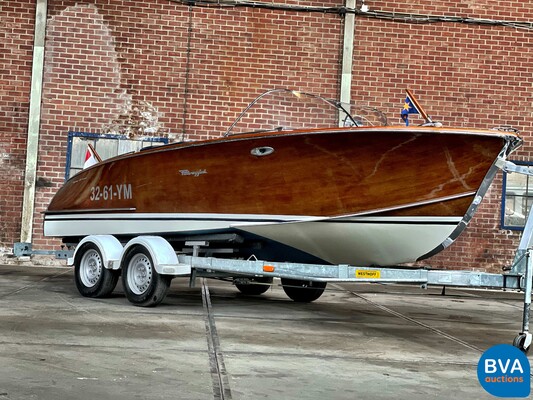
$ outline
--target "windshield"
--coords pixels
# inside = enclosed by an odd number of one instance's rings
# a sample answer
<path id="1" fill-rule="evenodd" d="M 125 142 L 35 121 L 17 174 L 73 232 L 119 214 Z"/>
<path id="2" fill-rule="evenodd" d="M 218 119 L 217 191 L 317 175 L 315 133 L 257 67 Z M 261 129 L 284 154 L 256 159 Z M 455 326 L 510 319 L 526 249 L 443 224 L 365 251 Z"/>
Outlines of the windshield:
<path id="1" fill-rule="evenodd" d="M 246 133 L 279 130 L 308 129 L 339 126 L 339 118 L 342 126 L 381 126 L 388 125 L 387 119 L 384 114 L 374 108 L 363 106 L 350 105 L 309 93 L 286 89 L 273 89 L 262 94 L 249 104 L 227 131 L 224 136 Z"/>

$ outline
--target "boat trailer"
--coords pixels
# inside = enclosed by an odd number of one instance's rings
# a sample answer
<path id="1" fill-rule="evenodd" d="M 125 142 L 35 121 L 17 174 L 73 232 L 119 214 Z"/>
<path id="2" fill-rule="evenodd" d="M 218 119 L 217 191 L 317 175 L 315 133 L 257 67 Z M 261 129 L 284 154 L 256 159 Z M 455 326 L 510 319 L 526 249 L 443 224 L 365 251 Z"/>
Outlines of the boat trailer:
<path id="1" fill-rule="evenodd" d="M 68 259 L 68 265 L 74 265 L 76 285 L 84 297 L 103 297 L 111 294 L 121 274 L 124 289 L 129 301 L 138 306 L 153 306 L 162 301 L 174 276 L 189 276 L 189 287 L 194 287 L 197 278 L 211 278 L 232 280 L 235 285 L 243 294 L 256 295 L 266 292 L 272 284 L 273 278 L 280 278 L 283 289 L 291 299 L 301 302 L 309 302 L 318 299 L 324 291 L 327 282 L 388 283 L 416 284 L 426 289 L 428 285 L 524 291 L 522 330 L 513 340 L 513 345 L 525 352 L 530 349 L 533 337 L 529 330 L 532 291 L 533 263 L 533 213 L 529 213 L 524 230 L 512 265 L 504 269 L 503 274 L 455 270 L 436 270 L 424 268 L 392 267 L 360 267 L 349 265 L 326 265 L 274 262 L 263 261 L 255 259 L 241 260 L 211 256 L 216 250 L 211 249 L 209 240 L 190 240 L 185 242 L 185 249 L 177 252 L 165 238 L 156 236 L 139 236 L 132 239 L 125 245 L 112 235 L 93 235 L 85 237 L 72 249 L 57 251 L 32 250 L 31 243 L 15 243 L 14 256 L 18 257 L 47 254 Z M 520 166 L 501 158 L 496 161 L 496 166 L 506 172 L 533 176 L 533 167 Z"/>

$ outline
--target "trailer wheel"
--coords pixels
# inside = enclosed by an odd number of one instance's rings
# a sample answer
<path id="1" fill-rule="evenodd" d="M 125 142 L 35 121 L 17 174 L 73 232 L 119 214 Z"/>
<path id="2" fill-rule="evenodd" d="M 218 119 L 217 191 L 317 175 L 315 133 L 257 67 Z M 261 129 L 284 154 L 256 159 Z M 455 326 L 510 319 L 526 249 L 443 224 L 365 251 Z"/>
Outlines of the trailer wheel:
<path id="1" fill-rule="evenodd" d="M 255 277 L 251 283 L 247 284 L 243 284 L 235 283 L 236 288 L 244 295 L 260 295 L 266 292 L 270 287 L 271 282 L 272 283 L 273 279 L 268 277 Z M 258 283 L 252 283 L 256 281 Z"/>
<path id="2" fill-rule="evenodd" d="M 161 302 L 166 295 L 170 285 L 171 278 L 165 275 L 161 275 L 155 270 L 152 258 L 148 250 L 143 245 L 135 245 L 127 251 L 122 264 L 122 281 L 126 296 L 129 301 L 135 305 L 145 307 L 155 306 Z"/>
<path id="3" fill-rule="evenodd" d="M 283 278 L 281 278 L 281 282 L 283 289 L 289 298 L 296 302 L 311 302 L 317 300 L 323 293 L 325 289 L 327 283 L 325 282 L 306 281 Z"/>
<path id="4" fill-rule="evenodd" d="M 513 339 L 513 346 L 516 347 L 526 354 L 529 352 L 530 348 L 531 339 L 531 334 L 525 333 L 521 333 Z M 530 335 L 528 339 L 528 334 Z"/>
<path id="5" fill-rule="evenodd" d="M 85 297 L 91 297 L 96 298 L 109 296 L 115 288 L 119 277 L 119 271 L 115 271 L 104 267 L 102 255 L 98 247 L 94 243 L 86 242 L 79 250 L 76 255 L 75 263 L 75 280 L 76 286 L 80 294 Z"/>

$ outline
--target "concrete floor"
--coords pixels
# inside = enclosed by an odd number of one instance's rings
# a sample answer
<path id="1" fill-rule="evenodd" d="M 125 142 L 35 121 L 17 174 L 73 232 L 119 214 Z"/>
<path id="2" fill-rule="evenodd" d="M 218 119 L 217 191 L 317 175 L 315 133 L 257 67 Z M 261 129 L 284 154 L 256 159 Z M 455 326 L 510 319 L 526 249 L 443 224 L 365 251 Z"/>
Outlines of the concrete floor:
<path id="1" fill-rule="evenodd" d="M 482 352 L 492 345 L 511 342 L 520 329 L 523 295 L 507 292 L 448 290 L 446 296 L 440 296 L 440 288 L 421 289 L 410 286 L 357 284 L 330 284 L 325 294 L 313 304 L 300 304 L 290 301 L 279 286 L 256 298 L 242 296 L 230 283 L 208 280 L 206 285 L 188 289 L 185 279 L 174 279 L 168 297 L 156 308 L 137 308 L 128 303 L 119 284 L 113 297 L 105 299 L 82 298 L 75 289 L 71 268 L 0 266 L 0 400 L 29 399 L 129 399 L 449 399 L 494 399 L 482 389 L 477 380 L 476 367 Z"/>

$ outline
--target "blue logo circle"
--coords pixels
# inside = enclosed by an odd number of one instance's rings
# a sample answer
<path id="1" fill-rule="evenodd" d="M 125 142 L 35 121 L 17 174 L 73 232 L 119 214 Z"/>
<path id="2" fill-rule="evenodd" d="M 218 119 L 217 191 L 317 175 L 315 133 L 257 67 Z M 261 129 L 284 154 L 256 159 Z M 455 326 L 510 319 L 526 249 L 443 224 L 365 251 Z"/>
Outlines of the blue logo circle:
<path id="1" fill-rule="evenodd" d="M 492 396 L 511 398 L 509 397 L 522 398 L 530 396 L 530 364 L 528 359 L 524 353 L 517 348 L 513 346 L 505 344 L 501 344 L 492 347 L 483 353 L 478 363 L 477 370 L 478 379 L 482 387 Z"/>

